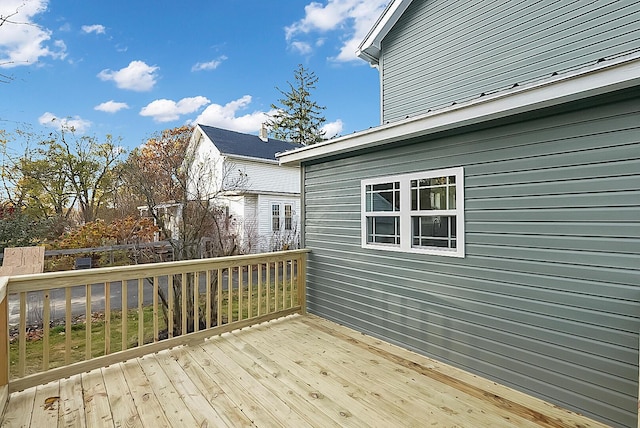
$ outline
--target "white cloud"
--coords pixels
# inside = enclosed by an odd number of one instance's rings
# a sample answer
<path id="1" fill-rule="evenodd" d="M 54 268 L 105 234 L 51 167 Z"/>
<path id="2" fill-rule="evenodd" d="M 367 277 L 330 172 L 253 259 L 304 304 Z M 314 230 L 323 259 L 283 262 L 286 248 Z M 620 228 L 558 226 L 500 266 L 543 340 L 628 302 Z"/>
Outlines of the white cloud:
<path id="1" fill-rule="evenodd" d="M 294 41 L 290 43 L 291 48 L 295 51 L 299 53 L 299 54 L 306 55 L 312 52 L 312 47 L 309 43 L 298 41 Z"/>
<path id="2" fill-rule="evenodd" d="M 321 128 L 325 133 L 323 138 L 329 139 L 333 138 L 337 136 L 342 132 L 344 123 L 339 119 L 333 122 L 327 123 Z"/>
<path id="3" fill-rule="evenodd" d="M 217 59 L 208 62 L 202 63 L 197 63 L 193 66 L 192 67 L 191 71 L 200 71 L 215 70 L 223 61 L 227 59 L 227 57 L 226 56 L 222 56 Z"/>
<path id="4" fill-rule="evenodd" d="M 57 40 L 50 43 L 52 31 L 34 23 L 34 17 L 46 11 L 49 0 L 33 0 L 29 1 L 17 0 L 1 0 L 0 5 L 0 16 L 8 18 L 1 27 L 0 36 L 0 67 L 5 68 L 35 64 L 42 58 L 49 57 L 55 59 L 64 59 L 66 55 L 66 47 L 63 41 Z"/>
<path id="5" fill-rule="evenodd" d="M 297 38 L 304 37 L 312 37 L 317 33 L 324 33 L 339 30 L 343 32 L 343 44 L 339 52 L 333 59 L 337 61 L 344 62 L 356 60 L 355 52 L 359 44 L 366 36 L 386 6 L 389 0 L 329 0 L 326 5 L 316 2 L 312 2 L 305 6 L 305 17 L 285 28 L 285 36 L 291 47 L 297 50 L 295 43 L 303 43 Z M 309 47 L 313 44 L 306 42 Z M 317 40 L 315 46 L 320 45 Z"/>
<path id="6" fill-rule="evenodd" d="M 104 81 L 113 80 L 118 88 L 142 92 L 151 90 L 154 86 L 158 77 L 156 71 L 160 68 L 156 66 L 150 66 L 142 61 L 131 61 L 128 66 L 117 71 L 113 71 L 109 69 L 102 70 L 97 76 Z"/>
<path id="7" fill-rule="evenodd" d="M 268 115 L 273 113 L 272 111 L 266 112 L 256 111 L 239 116 L 239 112 L 245 109 L 250 105 L 252 98 L 249 94 L 230 102 L 224 105 L 214 104 L 209 105 L 192 123 L 219 127 L 240 132 L 248 133 L 258 131 L 262 123 L 266 122 Z"/>
<path id="8" fill-rule="evenodd" d="M 106 28 L 102 25 L 98 24 L 93 24 L 95 25 L 84 25 L 81 27 L 82 31 L 83 31 L 88 34 L 94 32 L 92 33 L 101 34 L 105 34 L 105 32 Z"/>
<path id="9" fill-rule="evenodd" d="M 146 106 L 142 108 L 139 114 L 142 116 L 152 117 L 157 122 L 167 122 L 177 120 L 179 119 L 181 115 L 192 113 L 197 111 L 202 107 L 210 103 L 208 99 L 202 96 L 195 96 L 197 97 L 184 98 L 177 102 L 172 100 L 164 99 L 155 100 Z"/>
<path id="10" fill-rule="evenodd" d="M 111 101 L 104 102 L 94 107 L 95 110 L 101 111 L 109 113 L 115 113 L 123 109 L 129 109 L 129 107 L 126 103 L 120 102 L 116 102 L 113 100 L 109 100 Z"/>
<path id="11" fill-rule="evenodd" d="M 80 134 L 84 134 L 91 126 L 91 122 L 83 119 L 78 116 L 61 118 L 50 112 L 46 112 L 38 118 L 38 121 L 41 125 L 59 130 L 72 130 Z"/>

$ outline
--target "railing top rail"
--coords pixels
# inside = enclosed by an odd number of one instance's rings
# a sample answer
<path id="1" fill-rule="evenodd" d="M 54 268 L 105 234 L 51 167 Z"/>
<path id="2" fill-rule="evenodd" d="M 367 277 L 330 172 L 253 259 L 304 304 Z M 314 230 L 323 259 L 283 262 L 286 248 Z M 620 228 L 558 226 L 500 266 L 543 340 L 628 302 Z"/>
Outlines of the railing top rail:
<path id="1" fill-rule="evenodd" d="M 20 275 L 5 277 L 8 284 L 8 292 L 12 293 L 33 291 L 79 285 L 119 281 L 157 276 L 203 271 L 213 269 L 242 266 L 253 263 L 262 263 L 278 261 L 289 259 L 301 254 L 311 252 L 307 249 L 293 250 L 246 255 L 156 263 L 98 268 L 83 270 L 79 270 Z"/>

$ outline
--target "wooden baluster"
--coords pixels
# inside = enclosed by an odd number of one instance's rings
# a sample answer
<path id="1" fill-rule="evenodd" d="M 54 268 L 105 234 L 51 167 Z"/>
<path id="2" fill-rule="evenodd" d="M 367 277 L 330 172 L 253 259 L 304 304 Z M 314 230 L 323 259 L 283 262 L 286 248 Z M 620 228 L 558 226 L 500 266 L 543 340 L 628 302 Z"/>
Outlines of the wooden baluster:
<path id="1" fill-rule="evenodd" d="M 247 313 L 248 318 L 252 318 L 253 314 L 253 303 L 252 299 L 253 295 L 252 270 L 253 265 L 249 264 L 247 267 L 247 280 L 248 300 L 248 304 L 247 302 L 248 310 L 248 315 Z"/>
<path id="2" fill-rule="evenodd" d="M 65 363 L 66 365 L 70 364 L 71 360 L 72 319 L 72 306 L 71 304 L 72 288 L 68 286 L 65 290 Z"/>
<path id="3" fill-rule="evenodd" d="M 257 264 L 257 282 L 258 280 L 257 289 L 257 300 L 258 298 L 257 307 L 257 316 L 261 316 L 261 308 L 263 300 L 262 295 L 262 263 Z"/>
<path id="4" fill-rule="evenodd" d="M 153 306 L 152 310 L 153 316 L 153 339 L 156 343 L 159 339 L 159 323 L 158 302 L 158 298 L 159 280 L 157 276 L 153 276 L 153 292 L 152 301 Z"/>
<path id="5" fill-rule="evenodd" d="M 20 292 L 20 308 L 19 331 L 19 350 L 18 369 L 18 373 L 19 377 L 23 377 L 25 374 L 26 346 L 26 319 L 27 315 L 26 306 L 26 292 Z"/>
<path id="6" fill-rule="evenodd" d="M 271 310 L 271 267 L 271 263 L 270 262 L 266 262 L 266 277 L 267 275 L 266 282 L 266 309 L 265 314 L 269 314 Z"/>
<path id="7" fill-rule="evenodd" d="M 223 270 L 219 268 L 217 271 L 217 326 L 223 325 L 222 324 L 222 276 Z"/>
<path id="8" fill-rule="evenodd" d="M 43 291 L 43 334 L 42 338 L 43 342 L 43 361 L 42 365 L 43 371 L 47 371 L 49 369 L 50 345 L 49 341 L 50 337 L 50 324 L 51 320 L 50 313 L 50 295 L 51 291 L 48 289 Z"/>
<path id="9" fill-rule="evenodd" d="M 86 300 L 85 305 L 85 360 L 90 360 L 92 357 L 92 347 L 91 334 L 92 320 L 91 303 L 92 299 L 91 294 L 91 285 L 87 284 L 85 287 Z"/>
<path id="10" fill-rule="evenodd" d="M 243 301 L 244 281 L 243 268 L 242 266 L 238 266 L 238 321 L 241 321 L 243 318 Z"/>
<path id="11" fill-rule="evenodd" d="M 186 287 L 187 281 L 187 277 L 186 273 L 182 273 L 181 278 L 181 304 L 182 310 L 181 308 L 182 319 L 181 317 L 182 325 L 182 329 L 181 334 L 183 335 L 187 333 L 187 285 Z"/>
<path id="12" fill-rule="evenodd" d="M 287 297 L 287 280 L 288 276 L 287 273 L 287 268 L 288 264 L 286 260 L 283 260 L 282 265 L 282 272 L 283 270 L 282 279 L 282 309 L 286 309 Z"/>
<path id="13" fill-rule="evenodd" d="M 206 327 L 207 329 L 211 328 L 211 275 L 211 270 L 207 270 L 205 276 L 206 288 L 205 303 L 205 307 Z"/>
<path id="14" fill-rule="evenodd" d="M 274 261 L 274 277 L 275 275 L 274 284 L 274 312 L 277 312 L 279 309 L 279 283 L 278 285 L 279 277 L 279 268 L 280 262 L 276 261 L 275 263 Z"/>
<path id="15" fill-rule="evenodd" d="M 174 319 L 174 302 L 175 298 L 174 285 L 174 275 L 168 275 L 168 295 L 169 293 L 168 302 L 168 306 L 169 306 L 167 315 L 168 319 L 167 323 L 168 333 L 168 337 L 170 338 L 174 337 L 174 330 L 175 326 Z"/>
<path id="16" fill-rule="evenodd" d="M 126 350 L 128 347 L 128 280 L 122 280 L 121 283 L 121 341 L 121 350 Z"/>
<path id="17" fill-rule="evenodd" d="M 105 336 L 105 344 L 104 355 L 109 355 L 111 352 L 111 319 L 110 286 L 110 282 L 105 282 L 104 285 L 105 312 L 104 316 Z"/>
<path id="18" fill-rule="evenodd" d="M 232 285 L 233 273 L 233 268 L 229 267 L 227 270 L 228 274 L 228 285 L 227 283 L 228 289 L 228 304 L 227 302 L 228 316 L 227 323 L 229 323 L 233 322 L 233 289 Z"/>
<path id="19" fill-rule="evenodd" d="M 138 346 L 142 346 L 144 343 L 144 323 L 143 300 L 143 285 L 144 279 L 139 277 L 138 282 Z"/>
<path id="20" fill-rule="evenodd" d="M 195 332 L 199 331 L 199 288 L 200 272 L 195 272 L 191 275 L 193 275 L 193 311 L 194 327 L 193 331 Z"/>
<path id="21" fill-rule="evenodd" d="M 295 273 L 294 269 L 295 265 L 295 259 L 291 259 L 289 264 L 290 268 L 290 277 L 289 275 L 290 282 L 289 286 L 290 292 L 290 307 L 296 306 L 295 305 L 294 279 Z"/>

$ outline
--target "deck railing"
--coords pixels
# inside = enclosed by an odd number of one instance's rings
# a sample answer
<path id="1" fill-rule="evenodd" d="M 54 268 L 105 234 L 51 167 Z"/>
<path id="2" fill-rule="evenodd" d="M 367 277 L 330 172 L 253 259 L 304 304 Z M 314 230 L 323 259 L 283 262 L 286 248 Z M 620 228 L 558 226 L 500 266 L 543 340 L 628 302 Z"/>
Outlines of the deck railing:
<path id="1" fill-rule="evenodd" d="M 117 267 L 5 277 L 0 277 L 0 324 L 0 366 L 0 411 L 8 393 L 68 376 L 215 335 L 297 312 L 305 313 L 305 272 L 307 249 L 264 254 Z"/>

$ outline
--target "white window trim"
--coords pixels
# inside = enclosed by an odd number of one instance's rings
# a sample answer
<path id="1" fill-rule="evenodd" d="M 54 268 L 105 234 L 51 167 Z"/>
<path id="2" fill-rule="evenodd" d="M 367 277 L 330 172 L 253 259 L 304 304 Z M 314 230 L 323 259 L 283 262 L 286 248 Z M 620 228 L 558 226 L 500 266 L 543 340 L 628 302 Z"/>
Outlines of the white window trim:
<path id="1" fill-rule="evenodd" d="M 438 255 L 461 258 L 465 257 L 464 196 L 464 167 L 422 171 L 412 173 L 379 177 L 361 180 L 361 248 L 401 252 Z M 456 248 L 422 247 L 412 247 L 412 225 L 411 194 L 410 181 L 416 179 L 429 178 L 442 176 L 456 176 L 456 209 L 443 211 L 435 210 L 429 213 L 433 215 L 444 215 L 454 213 L 456 217 Z M 391 182 L 400 181 L 400 212 L 380 212 L 375 214 L 382 216 L 400 216 L 400 245 L 375 243 L 367 243 L 367 235 L 366 186 L 371 185 Z M 423 216 L 426 211 L 420 211 Z"/>

